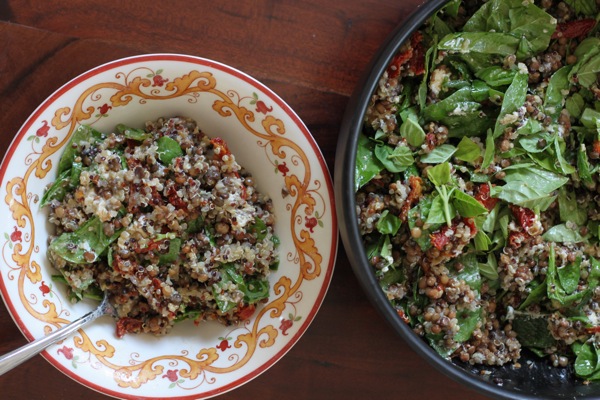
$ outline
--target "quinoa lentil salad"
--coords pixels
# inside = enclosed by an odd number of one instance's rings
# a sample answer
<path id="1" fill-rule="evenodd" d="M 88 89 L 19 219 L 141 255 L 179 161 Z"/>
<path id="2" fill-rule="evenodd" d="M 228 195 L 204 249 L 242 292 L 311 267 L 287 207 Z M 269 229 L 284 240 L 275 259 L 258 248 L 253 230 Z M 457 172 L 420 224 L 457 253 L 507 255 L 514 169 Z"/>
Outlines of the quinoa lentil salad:
<path id="1" fill-rule="evenodd" d="M 101 298 L 105 292 L 117 313 L 116 332 L 119 337 L 127 333 L 145 332 L 160 335 L 167 333 L 177 321 L 190 318 L 197 323 L 203 320 L 216 320 L 227 325 L 250 318 L 259 304 L 269 299 L 269 272 L 278 268 L 278 239 L 274 232 L 275 219 L 271 199 L 258 191 L 251 174 L 237 163 L 225 142 L 219 138 L 210 138 L 200 130 L 196 121 L 181 116 L 148 122 L 142 130 L 119 124 L 114 132 L 106 134 L 84 125 L 76 129 L 59 161 L 57 180 L 47 188 L 40 205 L 49 209 L 49 219 L 57 231 L 49 238 L 48 259 L 60 273 L 52 278 L 67 284 L 70 298 L 75 302 L 85 297 Z"/>
<path id="2" fill-rule="evenodd" d="M 523 351 L 530 351 L 557 368 L 570 368 L 585 382 L 600 379 L 600 85 L 600 0 L 451 0 L 403 44 L 383 74 L 365 114 L 363 131 L 358 140 L 355 175 L 356 211 L 366 253 L 383 291 L 402 319 L 442 356 L 473 365 L 497 366 L 518 364 Z"/>

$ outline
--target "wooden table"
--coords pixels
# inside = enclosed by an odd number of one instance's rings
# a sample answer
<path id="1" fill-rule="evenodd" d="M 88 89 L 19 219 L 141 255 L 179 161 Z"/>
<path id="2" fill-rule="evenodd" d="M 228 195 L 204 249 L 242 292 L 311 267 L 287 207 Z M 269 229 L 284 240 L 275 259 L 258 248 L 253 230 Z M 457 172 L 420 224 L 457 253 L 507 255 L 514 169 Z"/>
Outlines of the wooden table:
<path id="1" fill-rule="evenodd" d="M 160 1 L 136 0 L 119 2 L 74 0 L 46 1 L 2 0 L 0 6 L 0 150 L 3 155 L 20 126 L 43 100 L 68 80 L 93 67 L 111 60 L 138 54 L 164 52 L 190 54 L 217 60 L 242 70 L 271 87 L 298 113 L 314 136 L 324 155 L 332 174 L 339 126 L 349 96 L 373 55 L 389 33 L 420 5 L 421 0 L 350 0 Z M 397 336 L 367 300 L 351 270 L 346 254 L 340 243 L 333 281 L 320 311 L 306 333 L 287 355 L 259 377 L 239 388 L 220 397 L 224 399 L 393 399 L 478 399 L 480 395 L 441 375 L 418 356 Z M 69 379 L 40 357 L 36 357 L 0 378 L 0 398 L 8 400 L 107 398 Z M 0 307 L 0 355 L 27 343 L 2 303 Z"/>

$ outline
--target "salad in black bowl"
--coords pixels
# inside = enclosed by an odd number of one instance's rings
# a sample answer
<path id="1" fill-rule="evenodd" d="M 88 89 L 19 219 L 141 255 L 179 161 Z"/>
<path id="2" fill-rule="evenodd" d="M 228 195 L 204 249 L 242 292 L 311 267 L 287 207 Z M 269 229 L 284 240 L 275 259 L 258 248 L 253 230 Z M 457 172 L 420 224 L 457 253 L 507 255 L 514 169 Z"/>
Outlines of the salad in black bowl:
<path id="1" fill-rule="evenodd" d="M 596 0 L 487 0 L 429 1 L 396 32 L 375 59 L 369 73 L 351 100 L 341 131 L 336 169 L 336 195 L 343 206 L 338 209 L 342 235 L 359 279 L 379 309 L 410 344 L 444 372 L 492 396 L 568 398 L 600 395 L 600 350 L 600 6 Z"/>

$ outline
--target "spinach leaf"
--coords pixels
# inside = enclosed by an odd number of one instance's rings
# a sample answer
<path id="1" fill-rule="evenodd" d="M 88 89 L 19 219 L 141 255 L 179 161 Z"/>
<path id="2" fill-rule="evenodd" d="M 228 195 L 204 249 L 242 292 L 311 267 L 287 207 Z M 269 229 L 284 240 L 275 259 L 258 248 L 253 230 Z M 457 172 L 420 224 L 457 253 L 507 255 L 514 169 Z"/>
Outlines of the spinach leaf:
<path id="1" fill-rule="evenodd" d="M 568 77 L 571 70 L 571 66 L 564 66 L 557 71 L 551 76 L 546 89 L 544 102 L 543 106 L 546 114 L 549 115 L 556 121 L 563 107 L 564 98 L 563 91 L 568 91 L 570 84 Z"/>
<path id="2" fill-rule="evenodd" d="M 577 288 L 579 284 L 581 269 L 582 257 L 578 256 L 575 261 L 557 269 L 557 273 L 560 283 L 566 294 L 570 294 L 574 292 Z"/>
<path id="3" fill-rule="evenodd" d="M 558 162 L 559 170 L 564 174 L 568 175 L 576 172 L 575 167 L 570 164 L 563 155 L 566 149 L 566 146 L 563 138 L 557 135 L 554 140 L 554 153 Z"/>
<path id="4" fill-rule="evenodd" d="M 573 222 L 579 226 L 583 226 L 587 221 L 587 207 L 584 205 L 579 205 L 575 196 L 571 196 L 571 195 L 564 186 L 560 188 L 558 196 L 559 210 L 560 218 L 562 222 L 566 222 L 570 221 Z"/>
<path id="5" fill-rule="evenodd" d="M 564 0 L 575 12 L 577 14 L 581 14 L 589 16 L 595 16 L 597 12 L 597 6 L 595 0 Z"/>
<path id="6" fill-rule="evenodd" d="M 597 76 L 600 71 L 600 38 L 591 37 L 583 40 L 575 51 L 575 55 L 578 57 L 578 60 L 573 66 L 568 76 L 569 80 L 583 87 L 588 88 L 598 80 Z"/>
<path id="7" fill-rule="evenodd" d="M 529 293 L 527 297 L 524 301 L 518 308 L 518 310 L 524 310 L 529 306 L 533 304 L 538 304 L 543 300 L 547 293 L 547 279 L 543 279 L 545 280 L 541 283 L 537 283 L 537 281 L 532 282 L 529 287 Z"/>
<path id="8" fill-rule="evenodd" d="M 458 213 L 463 217 L 469 218 L 470 217 L 475 217 L 479 215 L 487 214 L 488 211 L 486 207 L 481 204 L 481 203 L 471 196 L 465 193 L 460 190 L 454 190 L 452 198 L 452 204 Z"/>
<path id="9" fill-rule="evenodd" d="M 507 183 L 503 186 L 497 186 L 492 189 L 494 196 L 513 204 L 532 209 L 537 209 L 544 212 L 552 203 L 556 197 L 552 193 L 565 184 L 569 179 L 549 171 L 533 167 L 529 164 L 517 164 L 504 169 L 505 175 L 504 179 Z"/>
<path id="10" fill-rule="evenodd" d="M 580 291 L 575 291 L 570 293 L 566 291 L 561 282 L 559 276 L 558 269 L 556 265 L 556 256 L 553 242 L 550 246 L 547 273 L 547 294 L 548 298 L 557 302 L 564 307 L 572 307 L 585 302 L 591 294 L 590 284 L 587 289 Z"/>
<path id="11" fill-rule="evenodd" d="M 159 160 L 164 164 L 167 165 L 171 164 L 172 160 L 183 155 L 183 152 L 179 144 L 176 140 L 171 138 L 167 136 L 161 136 L 157 141 L 157 152 Z"/>
<path id="12" fill-rule="evenodd" d="M 575 344 L 572 346 L 573 350 L 577 357 L 574 363 L 574 366 L 576 374 L 581 377 L 588 377 L 600 369 L 599 359 L 600 359 L 596 346 L 590 343 L 585 343 L 579 345 Z"/>
<path id="13" fill-rule="evenodd" d="M 143 141 L 148 138 L 152 137 L 152 134 L 147 132 L 142 129 L 138 129 L 129 127 L 123 124 L 118 124 L 116 128 L 119 132 L 125 136 L 125 138 L 137 141 Z"/>
<path id="14" fill-rule="evenodd" d="M 585 107 L 585 101 L 581 94 L 576 92 L 571 96 L 566 99 L 565 107 L 569 113 L 571 117 L 576 118 L 576 119 L 580 117 Z"/>
<path id="15" fill-rule="evenodd" d="M 402 269 L 389 268 L 386 272 L 383 272 L 381 276 L 377 278 L 382 289 L 386 289 L 392 284 L 400 282 L 404 280 L 404 274 Z"/>
<path id="16" fill-rule="evenodd" d="M 579 232 L 579 229 L 574 229 L 567 226 L 567 224 L 559 224 L 552 227 L 541 236 L 546 240 L 549 241 L 564 243 L 580 243 L 584 241 L 584 239 Z"/>
<path id="17" fill-rule="evenodd" d="M 168 252 L 159 256 L 158 265 L 164 265 L 169 264 L 175 262 L 179 256 L 182 242 L 181 238 L 174 238 L 169 240 L 169 247 Z"/>
<path id="18" fill-rule="evenodd" d="M 268 297 L 269 295 L 270 285 L 268 279 L 262 279 L 254 278 L 248 280 L 242 287 L 241 289 L 244 294 L 244 301 L 249 304 L 254 304 Z"/>
<path id="19" fill-rule="evenodd" d="M 497 261 L 495 255 L 492 253 L 488 253 L 487 258 L 487 263 L 478 263 L 480 275 L 486 278 L 491 281 L 498 280 L 499 276 L 497 265 Z"/>
<path id="20" fill-rule="evenodd" d="M 598 75 L 600 72 L 600 52 L 591 57 L 585 64 L 580 65 L 577 71 L 577 83 L 584 87 L 589 88 L 598 81 Z"/>
<path id="21" fill-rule="evenodd" d="M 435 40 L 434 38 L 434 43 L 431 44 L 427 51 L 425 55 L 425 60 L 424 64 L 425 68 L 425 71 L 418 89 L 418 101 L 420 109 L 423 110 L 426 105 L 428 86 L 430 70 L 432 66 L 433 60 L 437 52 Z"/>
<path id="22" fill-rule="evenodd" d="M 499 216 L 501 208 L 501 203 L 497 203 L 492 210 L 490 210 L 483 223 L 481 227 L 482 230 L 488 233 L 493 233 L 497 228 Z"/>
<path id="23" fill-rule="evenodd" d="M 491 129 L 489 129 L 486 138 L 485 148 L 483 160 L 482 164 L 482 168 L 486 168 L 490 165 L 494 158 L 495 154 L 495 145 L 493 133 Z"/>
<path id="24" fill-rule="evenodd" d="M 119 237 L 123 229 L 117 231 L 111 236 L 104 235 L 103 223 L 96 215 L 82 225 L 74 232 L 67 232 L 62 234 L 51 243 L 48 248 L 48 254 L 50 258 L 59 257 L 73 264 L 88 264 L 97 261 L 100 256 L 108 247 L 113 242 Z"/>
<path id="25" fill-rule="evenodd" d="M 396 173 L 404 171 L 415 162 L 410 148 L 403 146 L 392 147 L 384 144 L 376 144 L 374 151 L 375 155 L 380 162 L 388 171 Z"/>
<path id="26" fill-rule="evenodd" d="M 513 320 L 512 323 L 513 330 L 517 333 L 517 337 L 522 346 L 527 347 L 539 348 L 543 349 L 555 345 L 556 341 L 548 329 L 548 318 L 544 315 L 536 315 L 528 313 L 523 313 L 517 311 Z"/>
<path id="27" fill-rule="evenodd" d="M 268 228 L 266 224 L 261 218 L 255 217 L 253 224 L 249 226 L 248 230 L 252 235 L 256 237 L 257 241 L 263 241 L 266 237 L 268 233 Z"/>
<path id="28" fill-rule="evenodd" d="M 486 82 L 490 86 L 495 87 L 509 85 L 512 83 L 517 72 L 517 69 L 506 69 L 502 67 L 493 65 L 476 72 L 476 76 Z"/>
<path id="29" fill-rule="evenodd" d="M 356 191 L 370 181 L 381 172 L 384 168 L 380 161 L 375 157 L 373 156 L 375 147 L 375 143 L 366 136 L 361 133 L 358 138 L 355 172 L 355 191 Z"/>
<path id="30" fill-rule="evenodd" d="M 244 293 L 244 301 L 249 304 L 254 304 L 268 297 L 270 286 L 267 279 L 250 278 L 245 281 L 243 276 L 238 272 L 235 265 L 229 263 L 223 265 L 221 269 L 222 281 L 213 286 L 213 295 L 219 309 L 223 312 L 227 312 L 237 306 L 237 303 L 228 300 L 220 294 L 229 288 L 232 282 L 237 285 L 237 289 Z"/>
<path id="31" fill-rule="evenodd" d="M 600 119 L 600 111 L 597 111 L 591 108 L 586 108 L 581 115 L 580 120 L 581 123 L 584 127 L 592 129 L 599 129 Z"/>
<path id="32" fill-rule="evenodd" d="M 421 127 L 416 119 L 412 117 L 408 117 L 403 123 L 400 127 L 399 131 L 401 136 L 406 139 L 408 144 L 414 147 L 420 147 L 423 143 L 425 139 L 426 135 L 422 127 Z"/>
<path id="33" fill-rule="evenodd" d="M 71 170 L 65 170 L 58 176 L 51 186 L 47 188 L 42 197 L 40 203 L 40 209 L 47 205 L 51 201 L 55 199 L 61 201 L 64 197 L 68 191 L 71 185 Z"/>
<path id="34" fill-rule="evenodd" d="M 442 38 L 438 45 L 438 49 L 454 53 L 459 53 L 463 54 L 467 53 L 490 54 L 503 56 L 507 56 L 516 53 L 519 42 L 519 38 L 509 34 L 493 32 L 460 32 L 447 35 Z"/>
<path id="35" fill-rule="evenodd" d="M 386 208 L 381 215 L 376 225 L 377 230 L 382 234 L 389 234 L 395 237 L 401 225 L 401 221 L 398 217 L 391 213 Z"/>
<path id="36" fill-rule="evenodd" d="M 488 251 L 490 246 L 492 243 L 492 241 L 487 234 L 483 231 L 477 231 L 477 232 L 474 239 L 475 249 L 478 251 Z"/>
<path id="37" fill-rule="evenodd" d="M 448 274 L 456 279 L 464 281 L 471 288 L 474 290 L 479 291 L 481 287 L 481 276 L 479 273 L 479 264 L 476 257 L 474 253 L 471 253 L 458 257 L 452 265 Z M 456 269 L 456 264 L 458 263 L 462 264 L 462 267 L 459 273 Z"/>
<path id="38" fill-rule="evenodd" d="M 449 144 L 444 144 L 435 148 L 429 153 L 421 156 L 420 160 L 422 163 L 435 164 L 443 163 L 449 160 L 452 156 L 457 150 L 457 148 Z"/>
<path id="39" fill-rule="evenodd" d="M 509 34 L 519 41 L 524 40 L 520 47 L 518 42 L 517 46 L 521 48 L 519 59 L 523 59 L 547 48 L 556 27 L 557 20 L 532 3 L 519 0 L 491 0 L 484 4 L 480 9 L 476 11 L 462 29 L 466 32 L 492 32 Z M 515 49 L 511 54 L 517 53 Z"/>
<path id="40" fill-rule="evenodd" d="M 235 265 L 231 264 L 224 264 L 220 270 L 221 274 L 221 280 L 212 287 L 213 296 L 218 307 L 221 312 L 228 312 L 237 306 L 237 302 L 230 301 L 227 297 L 227 295 L 223 295 L 224 292 L 227 292 L 232 283 L 237 285 L 239 290 L 243 290 L 244 283 L 243 278 L 236 270 Z"/>
<path id="41" fill-rule="evenodd" d="M 578 174 L 581 180 L 585 183 L 590 186 L 595 184 L 591 172 L 591 168 L 588 160 L 587 151 L 585 146 L 582 142 L 579 147 L 577 155 L 577 166 Z"/>
<path id="42" fill-rule="evenodd" d="M 450 136 L 457 137 L 478 135 L 487 130 L 491 125 L 490 118 L 482 108 L 482 100 L 478 97 L 476 100 L 473 95 L 474 89 L 471 87 L 463 87 L 437 103 L 430 104 L 423 110 L 422 115 L 425 122 L 436 121 L 448 127 Z M 476 88 L 475 93 L 479 93 Z"/>
<path id="43" fill-rule="evenodd" d="M 410 229 L 417 227 L 417 221 L 421 221 L 421 225 L 427 220 L 432 203 L 432 199 L 431 196 L 426 196 L 421 199 L 417 205 L 409 210 L 407 217 L 407 221 Z M 420 227 L 421 231 L 421 235 L 418 237 L 413 239 L 420 247 L 423 251 L 425 251 L 430 248 L 431 244 L 429 234 L 431 230 L 438 229 L 439 225 L 435 226 L 432 226 L 427 229 Z"/>
<path id="44" fill-rule="evenodd" d="M 519 137 L 518 141 L 522 148 L 526 150 L 529 153 L 540 153 L 545 151 L 553 143 L 553 139 L 549 133 L 545 132 L 542 132 L 533 134 Z M 546 144 L 540 147 L 540 143 L 545 143 Z"/>
<path id="45" fill-rule="evenodd" d="M 568 178 L 567 178 L 555 173 L 534 167 L 530 164 L 517 164 L 504 169 L 506 175 L 503 179 L 507 182 L 521 181 L 522 182 L 528 182 L 530 186 L 542 192 L 550 193 L 558 189 L 568 182 Z"/>
<path id="46" fill-rule="evenodd" d="M 472 311 L 466 309 L 457 312 L 456 318 L 460 327 L 459 331 L 454 335 L 453 340 L 457 342 L 463 342 L 467 340 L 471 337 L 477 326 L 481 320 L 482 316 L 481 317 L 482 312 L 481 307 L 477 309 Z"/>
<path id="47" fill-rule="evenodd" d="M 60 175 L 63 172 L 71 168 L 75 159 L 79 154 L 81 145 L 85 143 L 92 144 L 103 138 L 103 134 L 91 127 L 86 125 L 80 125 L 73 133 L 59 161 L 57 173 Z"/>
<path id="48" fill-rule="evenodd" d="M 539 190 L 533 182 L 512 181 L 507 183 L 503 186 L 499 187 L 497 186 L 492 189 L 492 194 L 496 197 L 513 204 L 532 209 L 538 209 L 541 211 L 545 211 L 554 201 L 557 197 L 551 195 L 547 192 Z"/>
<path id="49" fill-rule="evenodd" d="M 451 203 L 442 196 L 438 195 L 433 197 L 433 198 L 426 222 L 426 224 L 432 225 L 446 223 L 448 219 L 447 219 L 446 215 L 450 215 L 449 216 L 450 221 L 456 212 Z"/>
<path id="50" fill-rule="evenodd" d="M 481 155 L 481 148 L 471 139 L 467 137 L 463 137 L 458 146 L 454 157 L 460 160 L 467 162 L 472 162 L 478 159 Z"/>
<path id="51" fill-rule="evenodd" d="M 446 185 L 444 184 L 451 182 L 451 168 L 449 162 L 445 162 L 430 168 L 427 171 L 428 179 L 436 186 Z"/>
<path id="52" fill-rule="evenodd" d="M 506 91 L 502 104 L 500 112 L 494 128 L 494 139 L 502 135 L 505 129 L 510 123 L 504 121 L 507 115 L 509 115 L 518 110 L 525 102 L 528 86 L 528 74 L 524 73 L 517 73 L 513 79 L 511 84 Z"/>

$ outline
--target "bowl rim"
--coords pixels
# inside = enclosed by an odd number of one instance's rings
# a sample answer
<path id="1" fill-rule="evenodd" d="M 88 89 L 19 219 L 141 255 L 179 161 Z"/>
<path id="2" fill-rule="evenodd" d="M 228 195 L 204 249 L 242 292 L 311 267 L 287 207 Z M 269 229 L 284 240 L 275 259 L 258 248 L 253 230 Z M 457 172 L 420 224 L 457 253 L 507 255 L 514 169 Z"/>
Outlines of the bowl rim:
<path id="1" fill-rule="evenodd" d="M 333 178 L 322 151 L 313 135 L 295 110 L 277 93 L 263 82 L 238 68 L 206 57 L 178 53 L 158 52 L 138 54 L 114 59 L 85 70 L 61 84 L 44 99 L 27 117 L 21 126 L 17 129 L 0 162 L 0 181 L 4 181 L 12 158 L 18 147 L 39 117 L 51 104 L 77 85 L 106 71 L 138 63 L 162 60 L 200 65 L 217 70 L 255 87 L 268 96 L 287 116 L 305 139 L 324 179 L 324 191 L 329 195 L 326 202 L 331 211 L 331 242 L 327 249 L 329 256 L 328 262 L 324 263 L 322 268 L 323 282 L 307 316 L 297 332 L 288 339 L 288 343 L 251 372 L 219 388 L 214 388 L 204 393 L 169 397 L 175 399 L 210 398 L 237 389 L 255 379 L 279 362 L 300 340 L 311 326 L 322 306 L 331 285 L 339 248 L 339 225 L 335 208 Z M 55 368 L 69 378 L 81 385 L 104 395 L 117 398 L 135 398 L 154 399 L 153 395 L 135 395 L 115 391 L 85 379 L 69 371 L 49 356 L 47 350 L 38 353 Z M 17 312 L 0 275 L 0 298 L 6 307 L 11 318 L 21 333 L 29 342 L 35 339 Z"/>
<path id="2" fill-rule="evenodd" d="M 351 95 L 341 122 L 337 146 L 334 173 L 334 189 L 337 206 L 338 222 L 342 241 L 352 268 L 362 288 L 367 294 L 371 303 L 410 348 L 421 356 L 431 365 L 444 375 L 484 395 L 499 399 L 523 399 L 532 400 L 541 398 L 506 387 L 502 387 L 489 382 L 441 357 L 405 323 L 401 321 L 381 289 L 374 275 L 367 266 L 366 254 L 362 245 L 362 239 L 357 228 L 356 207 L 354 184 L 355 180 L 355 156 L 359 135 L 362 130 L 362 121 L 370 99 L 376 88 L 381 77 L 400 46 L 407 41 L 414 30 L 418 28 L 435 12 L 451 0 L 429 0 L 420 6 L 392 31 L 375 54 Z"/>

